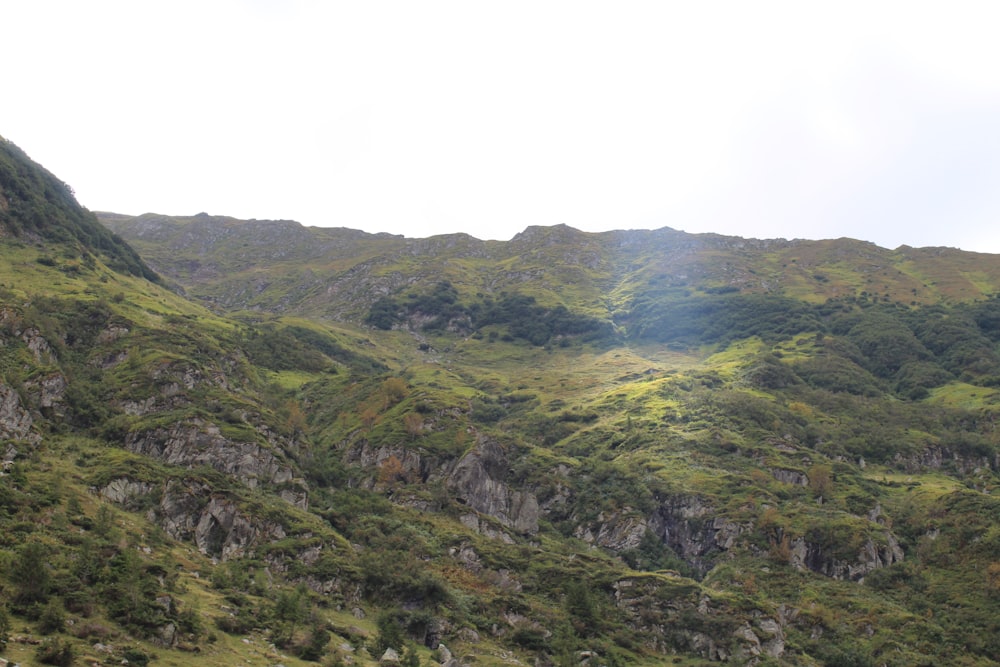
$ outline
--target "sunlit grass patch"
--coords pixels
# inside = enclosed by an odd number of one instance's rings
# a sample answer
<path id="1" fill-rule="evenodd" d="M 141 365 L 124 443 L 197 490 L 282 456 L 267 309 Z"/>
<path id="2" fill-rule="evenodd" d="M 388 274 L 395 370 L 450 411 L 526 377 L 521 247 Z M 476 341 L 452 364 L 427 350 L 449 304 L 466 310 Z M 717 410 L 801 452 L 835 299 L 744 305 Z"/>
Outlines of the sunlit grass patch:
<path id="1" fill-rule="evenodd" d="M 969 410 L 980 409 L 986 407 L 991 407 L 995 409 L 1000 399 L 1000 390 L 972 385 L 961 382 L 954 382 L 943 386 L 930 390 L 930 397 L 926 400 L 932 403 L 954 408 Z"/>

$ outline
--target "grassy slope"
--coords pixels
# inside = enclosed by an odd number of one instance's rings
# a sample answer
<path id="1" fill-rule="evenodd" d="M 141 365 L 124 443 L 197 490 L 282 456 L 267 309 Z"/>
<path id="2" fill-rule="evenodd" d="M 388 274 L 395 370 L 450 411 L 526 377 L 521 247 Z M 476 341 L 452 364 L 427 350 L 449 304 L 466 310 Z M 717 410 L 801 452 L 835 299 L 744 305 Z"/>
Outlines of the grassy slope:
<path id="1" fill-rule="evenodd" d="M 683 640 L 655 640 L 654 625 L 717 633 L 725 641 L 745 623 L 785 615 L 785 664 L 991 664 L 997 607 L 997 470 L 970 463 L 997 450 L 992 366 L 960 364 L 918 401 L 901 396 L 861 321 L 879 315 L 910 323 L 910 308 L 883 310 L 871 302 L 968 301 L 998 291 L 994 262 L 952 251 L 887 251 L 849 241 L 764 244 L 762 253 L 728 239 L 666 231 L 620 237 L 618 252 L 608 250 L 607 238 L 562 228 L 530 230 L 508 246 L 458 236 L 419 241 L 285 226 L 298 245 L 277 248 L 266 224 L 242 240 L 248 222 L 191 219 L 158 221 L 168 231 L 139 247 L 170 249 L 146 258 L 191 293 L 246 308 L 339 318 L 338 323 L 244 312 L 235 320 L 205 310 L 157 286 L 74 260 L 28 244 L 7 241 L 0 256 L 6 304 L 54 332 L 65 331 L 57 308 L 93 302 L 130 325 L 130 339 L 62 353 L 57 367 L 82 389 L 92 389 L 84 369 L 103 354 L 125 351 L 131 358 L 102 376 L 101 396 L 121 397 L 150 370 L 174 363 L 215 370 L 237 350 L 247 359 L 230 368 L 232 392 L 192 394 L 193 403 L 148 418 L 166 423 L 199 414 L 246 438 L 249 426 L 231 411 L 251 411 L 276 428 L 298 428 L 307 453 L 294 461 L 311 485 L 311 516 L 203 471 L 150 463 L 122 451 L 100 423 L 66 427 L 38 415 L 44 444 L 18 462 L 24 476 L 7 516 L 5 559 L 34 538 L 56 550 L 56 571 L 70 570 L 75 556 L 70 497 L 92 523 L 102 506 L 88 488 L 125 470 L 150 482 L 170 478 L 205 481 L 257 513 L 281 517 L 291 536 L 238 562 L 236 568 L 261 573 L 269 555 L 298 552 L 319 540 L 329 544 L 338 576 L 362 586 L 365 620 L 348 614 L 351 603 L 311 595 L 313 611 L 339 635 L 330 646 L 373 632 L 378 611 L 416 603 L 401 619 L 412 622 L 424 611 L 452 625 L 446 643 L 482 664 L 501 664 L 504 655 L 592 648 L 630 663 L 660 664 L 653 643 L 691 655 Z M 815 315 L 815 328 L 796 335 L 742 332 L 732 342 L 696 345 L 635 339 L 597 348 L 572 340 L 564 347 L 420 330 L 375 331 L 358 326 L 374 289 L 419 291 L 445 276 L 465 302 L 511 289 L 599 317 L 626 316 L 636 299 L 646 299 L 650 319 L 691 298 L 721 304 L 734 286 L 748 294 L 779 291 L 818 304 L 828 296 L 865 297 Z M 249 644 L 212 626 L 236 606 L 270 609 L 310 569 L 296 566 L 269 589 L 211 574 L 230 571 L 165 536 L 139 513 L 113 509 L 114 526 L 100 537 L 114 553 L 149 545 L 145 569 L 177 571 L 171 594 L 204 617 L 206 629 L 191 640 L 217 664 L 298 664 L 294 658 L 270 656 L 262 631 L 248 633 Z M 364 446 L 414 452 L 443 466 L 470 450 L 476 433 L 497 438 L 511 454 L 508 482 L 547 500 L 569 494 L 543 516 L 537 537 L 512 534 L 512 545 L 472 531 L 458 519 L 466 512 L 433 477 L 425 482 L 408 475 L 381 480 L 383 468 L 345 465 L 347 454 Z M 694 497 L 712 507 L 712 516 L 748 528 L 728 550 L 714 555 L 704 578 L 661 542 L 619 555 L 586 545 L 580 527 L 598 528 L 611 517 L 643 519 L 672 499 Z M 787 550 L 794 539 L 825 540 L 830 551 L 852 559 L 864 539 L 883 540 L 887 527 L 899 538 L 907 559 L 857 584 L 794 568 Z M 24 347 L 9 335 L 4 378 L 14 384 L 57 369 L 32 362 Z M 615 607 L 614 584 L 626 580 L 654 591 L 637 622 Z M 187 664 L 191 655 L 119 636 L 167 664 Z M 935 448 L 945 451 L 941 468 L 920 464 L 920 454 Z M 572 582 L 593 581 L 592 595 L 574 599 Z M 453 554 L 474 549 L 480 566 L 468 567 Z M 804 474 L 805 486 L 779 480 L 782 471 Z M 37 630 L 37 622 L 18 612 L 15 626 Z M 719 611 L 715 617 L 695 612 L 700 598 Z M 419 414 L 423 428 L 411 433 L 404 419 Z M 471 643 L 459 628 L 476 629 L 482 641 Z M 30 302 L 50 303 L 49 312 L 25 309 Z M 838 373 L 809 366 L 834 361 Z M 17 583 L 7 581 L 3 593 L 11 601 Z M 403 378 L 403 390 L 393 394 L 390 379 Z M 70 639 L 83 653 L 92 642 Z M 30 660 L 15 642 L 13 655 Z"/>

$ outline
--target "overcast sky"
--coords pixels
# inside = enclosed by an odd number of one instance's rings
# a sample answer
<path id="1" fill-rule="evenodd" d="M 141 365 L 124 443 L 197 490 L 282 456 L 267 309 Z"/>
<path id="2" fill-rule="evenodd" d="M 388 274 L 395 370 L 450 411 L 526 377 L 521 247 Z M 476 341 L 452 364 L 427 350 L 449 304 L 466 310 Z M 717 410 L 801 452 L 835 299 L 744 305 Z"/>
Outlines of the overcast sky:
<path id="1" fill-rule="evenodd" d="M 1000 5 L 994 3 L 834 2 L 494 2 L 263 0 L 80 1 L 0 0 L 2 76 L 0 80 L 0 133 L 73 187 L 84 207 L 123 213 L 217 214 L 420 236 L 462 231 L 482 239 L 508 239 L 529 225 L 567 224 L 588 231 L 662 227 L 761 238 L 860 238 L 886 247 L 942 245 L 1000 254 Z"/>

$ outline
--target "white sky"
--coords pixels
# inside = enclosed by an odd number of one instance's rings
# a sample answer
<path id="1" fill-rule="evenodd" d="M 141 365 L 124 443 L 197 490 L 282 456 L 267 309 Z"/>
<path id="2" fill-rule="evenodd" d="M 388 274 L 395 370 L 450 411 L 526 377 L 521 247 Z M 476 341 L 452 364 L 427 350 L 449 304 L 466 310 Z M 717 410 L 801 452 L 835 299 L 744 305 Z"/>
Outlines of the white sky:
<path id="1" fill-rule="evenodd" d="M 588 231 L 663 227 L 762 238 L 861 238 L 886 247 L 944 245 L 1000 254 L 1000 4 L 993 2 L 567 2 L 239 0 L 108 1 L 1 0 L 0 133 L 75 188 L 82 204 L 94 210 L 189 215 L 203 211 L 243 218 L 285 218 L 316 226 L 341 226 L 416 236 L 462 231 L 482 239 L 508 239 L 527 226 L 563 223 Z"/>

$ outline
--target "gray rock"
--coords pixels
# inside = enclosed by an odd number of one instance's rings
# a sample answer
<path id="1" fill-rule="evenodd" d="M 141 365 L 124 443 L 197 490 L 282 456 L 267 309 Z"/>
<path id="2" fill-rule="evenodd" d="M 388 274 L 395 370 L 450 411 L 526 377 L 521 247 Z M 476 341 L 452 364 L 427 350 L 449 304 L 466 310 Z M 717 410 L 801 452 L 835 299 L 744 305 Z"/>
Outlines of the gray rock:
<path id="1" fill-rule="evenodd" d="M 212 494 L 209 488 L 197 483 L 173 480 L 164 487 L 159 504 L 148 512 L 147 517 L 158 524 L 173 538 L 186 541 L 193 541 L 202 553 L 225 560 L 242 556 L 255 546 L 284 538 L 286 534 L 281 525 L 244 514 L 232 500 L 219 496 L 211 496 L 207 503 L 203 499 Z"/>
<path id="2" fill-rule="evenodd" d="M 34 400 L 40 408 L 53 409 L 53 415 L 59 417 L 64 416 L 65 412 L 63 406 L 65 392 L 67 388 L 66 378 L 60 373 L 55 373 L 32 382 L 25 382 L 25 389 Z"/>
<path id="3" fill-rule="evenodd" d="M 799 570 L 807 569 L 834 579 L 860 581 L 870 572 L 904 560 L 904 554 L 892 532 L 887 530 L 883 534 L 885 544 L 877 544 L 870 538 L 863 544 L 854 560 L 841 560 L 819 545 L 807 542 L 802 537 L 791 541 L 791 550 L 790 563 Z"/>
<path id="4" fill-rule="evenodd" d="M 108 501 L 127 506 L 135 504 L 138 499 L 147 495 L 153 491 L 153 485 L 143 482 L 134 481 L 125 477 L 112 480 L 104 487 L 100 489 L 99 494 Z"/>
<path id="5" fill-rule="evenodd" d="M 56 356 L 51 347 L 41 334 L 38 329 L 31 327 L 24 330 L 21 337 L 35 358 L 36 362 L 40 364 L 54 364 L 58 363 Z"/>
<path id="6" fill-rule="evenodd" d="M 0 381 L 0 438 L 11 440 L 18 440 L 36 443 L 42 439 L 32 431 L 33 423 L 32 417 L 22 404 L 19 394 L 11 387 Z"/>
<path id="7" fill-rule="evenodd" d="M 224 437 L 217 425 L 198 419 L 193 419 L 170 427 L 130 434 L 126 439 L 125 446 L 131 452 L 152 457 L 170 464 L 191 468 L 207 465 L 220 472 L 233 475 L 250 488 L 256 488 L 260 481 L 277 484 L 293 481 L 292 469 L 276 457 L 271 451 L 254 442 L 235 442 Z"/>
<path id="8" fill-rule="evenodd" d="M 501 525 L 532 536 L 538 532 L 539 507 L 537 499 L 531 492 L 512 490 L 504 481 L 509 465 L 506 455 L 499 443 L 490 438 L 480 437 L 475 447 L 460 459 L 448 477 L 447 483 L 458 499 L 476 511 L 496 519 Z"/>
<path id="9" fill-rule="evenodd" d="M 784 483 L 803 487 L 808 486 L 808 476 L 803 472 L 795 470 L 775 468 L 771 470 L 772 476 L 777 480 Z"/>
<path id="10" fill-rule="evenodd" d="M 176 634 L 177 636 L 176 626 L 171 622 L 159 629 L 159 643 L 166 647 L 172 647 L 176 642 Z"/>

